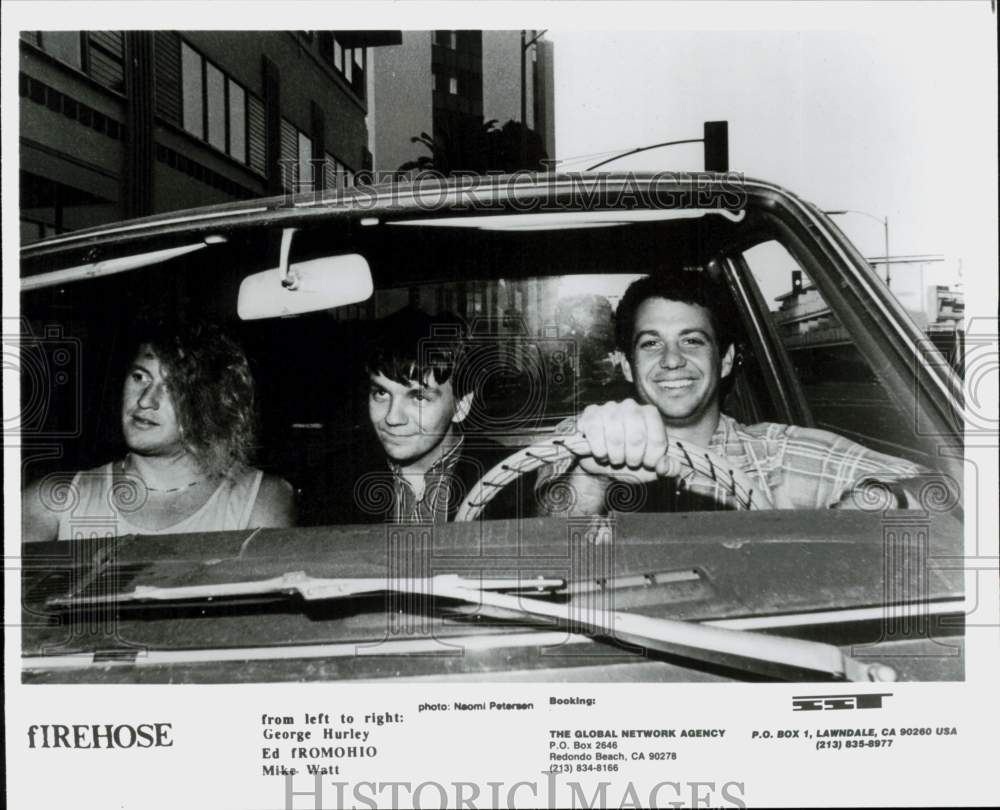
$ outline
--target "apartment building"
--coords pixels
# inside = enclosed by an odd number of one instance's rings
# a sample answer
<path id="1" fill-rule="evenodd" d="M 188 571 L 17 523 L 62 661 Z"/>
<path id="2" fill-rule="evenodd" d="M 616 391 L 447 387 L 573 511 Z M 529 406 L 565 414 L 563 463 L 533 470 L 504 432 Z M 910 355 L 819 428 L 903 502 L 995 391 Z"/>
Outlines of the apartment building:
<path id="1" fill-rule="evenodd" d="M 22 241 L 137 216 L 295 191 L 351 186 L 358 172 L 372 168 L 367 121 L 369 107 L 367 74 L 373 50 L 401 42 L 398 31 L 33 31 L 20 34 L 20 196 Z"/>
<path id="2" fill-rule="evenodd" d="M 425 133 L 461 153 L 463 144 L 452 141 L 494 119 L 500 126 L 509 121 L 521 122 L 521 31 L 437 30 L 403 32 L 401 45 L 373 55 L 371 90 L 375 112 L 372 143 L 376 171 L 391 172 L 427 152 L 410 139 Z M 524 31 L 524 68 L 525 124 L 540 137 L 546 157 L 555 158 L 553 59 L 553 47 L 538 31 Z"/>

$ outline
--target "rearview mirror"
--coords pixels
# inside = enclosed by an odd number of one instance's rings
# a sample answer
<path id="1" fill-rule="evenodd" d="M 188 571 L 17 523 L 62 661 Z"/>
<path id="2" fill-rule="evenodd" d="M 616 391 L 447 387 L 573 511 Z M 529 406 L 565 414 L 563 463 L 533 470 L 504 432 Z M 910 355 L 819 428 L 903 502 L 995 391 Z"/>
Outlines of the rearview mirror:
<path id="1" fill-rule="evenodd" d="M 244 320 L 291 316 L 362 302 L 371 296 L 374 288 L 370 268 L 366 259 L 358 254 L 344 254 L 288 264 L 287 275 L 277 267 L 248 276 L 241 282 L 238 299 L 238 316 Z"/>

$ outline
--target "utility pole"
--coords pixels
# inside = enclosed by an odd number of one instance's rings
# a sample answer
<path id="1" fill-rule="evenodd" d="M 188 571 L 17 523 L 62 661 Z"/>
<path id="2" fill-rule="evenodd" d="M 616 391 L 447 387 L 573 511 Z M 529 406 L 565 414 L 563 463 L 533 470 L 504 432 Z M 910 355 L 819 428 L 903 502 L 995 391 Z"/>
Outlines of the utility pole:
<path id="1" fill-rule="evenodd" d="M 883 225 L 884 235 L 884 246 L 885 254 L 884 258 L 886 271 L 885 279 L 887 288 L 891 288 L 891 265 L 889 249 L 889 223 L 887 214 L 880 218 L 870 213 L 854 209 L 844 209 L 840 210 L 828 211 L 823 212 L 829 215 L 842 215 L 850 213 L 861 215 L 880 223 Z"/>
<path id="2" fill-rule="evenodd" d="M 526 32 L 523 28 L 520 32 L 520 118 L 521 124 L 520 137 L 519 160 L 520 168 L 525 168 L 527 160 L 526 110 L 526 52 L 527 48 L 526 39 Z"/>
<path id="3" fill-rule="evenodd" d="M 883 217 L 884 233 L 885 252 L 886 272 L 886 282 L 887 288 L 891 288 L 891 266 L 889 250 L 889 227 L 887 214 Z"/>

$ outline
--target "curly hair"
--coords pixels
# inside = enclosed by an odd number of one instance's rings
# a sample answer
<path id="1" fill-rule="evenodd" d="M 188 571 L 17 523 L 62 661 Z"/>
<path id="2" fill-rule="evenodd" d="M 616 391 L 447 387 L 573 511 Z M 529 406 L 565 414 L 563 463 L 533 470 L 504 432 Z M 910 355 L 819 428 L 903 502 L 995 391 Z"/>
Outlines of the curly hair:
<path id="1" fill-rule="evenodd" d="M 738 343 L 737 333 L 739 317 L 728 291 L 723 284 L 715 280 L 702 268 L 684 268 L 668 270 L 638 279 L 627 288 L 618 306 L 615 317 L 615 335 L 617 347 L 628 357 L 632 356 L 635 319 L 639 307 L 649 298 L 660 298 L 700 306 L 708 311 L 720 353 L 724 353 L 731 344 Z"/>
<path id="2" fill-rule="evenodd" d="M 152 320 L 138 324 L 133 343 L 137 351 L 147 346 L 159 361 L 167 379 L 182 438 L 186 446 L 206 473 L 213 475 L 225 474 L 234 464 L 247 464 L 255 439 L 257 424 L 254 384 L 247 358 L 241 347 L 216 324 L 205 321 L 182 321 Z"/>

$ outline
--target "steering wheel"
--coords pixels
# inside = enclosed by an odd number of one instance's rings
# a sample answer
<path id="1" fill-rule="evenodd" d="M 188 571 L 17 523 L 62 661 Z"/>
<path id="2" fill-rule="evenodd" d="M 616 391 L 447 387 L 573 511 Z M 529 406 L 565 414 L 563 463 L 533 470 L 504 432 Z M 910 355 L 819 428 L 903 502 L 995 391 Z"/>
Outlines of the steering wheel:
<path id="1" fill-rule="evenodd" d="M 474 521 L 499 491 L 522 475 L 564 458 L 586 455 L 590 444 L 584 436 L 578 434 L 548 439 L 516 452 L 487 472 L 472 488 L 457 510 L 454 521 Z M 706 481 L 721 485 L 713 489 L 713 495 L 722 503 L 722 496 L 731 497 L 738 510 L 755 510 L 772 507 L 766 493 L 757 488 L 745 472 L 732 469 L 724 458 L 704 448 L 668 438 L 667 456 Z"/>

